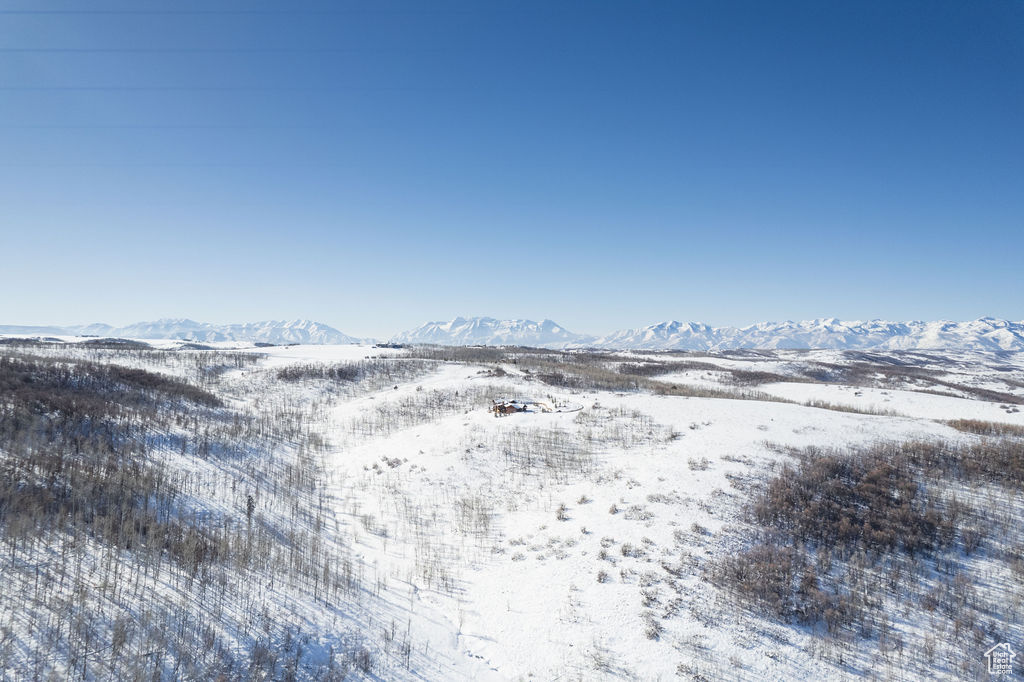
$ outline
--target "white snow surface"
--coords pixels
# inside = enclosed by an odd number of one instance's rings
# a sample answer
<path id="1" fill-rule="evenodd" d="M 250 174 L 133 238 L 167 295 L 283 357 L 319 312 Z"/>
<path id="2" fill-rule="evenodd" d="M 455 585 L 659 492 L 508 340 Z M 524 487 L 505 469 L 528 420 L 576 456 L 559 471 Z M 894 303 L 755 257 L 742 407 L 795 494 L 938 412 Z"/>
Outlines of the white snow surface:
<path id="1" fill-rule="evenodd" d="M 598 447 L 594 470 L 562 480 L 513 476 L 491 444 L 510 431 L 558 429 L 580 434 L 576 414 L 533 414 L 494 419 L 484 406 L 386 435 L 366 438 L 352 434 L 350 425 L 364 413 L 430 391 L 466 391 L 487 384 L 508 395 L 535 394 L 538 388 L 513 373 L 499 380 L 480 377 L 465 365 L 450 365 L 428 378 L 337 405 L 332 411 L 330 432 L 338 450 L 329 460 L 335 475 L 339 522 L 357 536 L 362 559 L 385 576 L 413 576 L 425 555 L 441 556 L 459 588 L 453 596 L 413 580 L 391 585 L 386 595 L 392 608 L 412 620 L 413 637 L 437 656 L 438 668 L 409 675 L 409 679 L 547 679 L 677 680 L 681 664 L 712 679 L 842 680 L 854 677 L 822 663 L 813 656 L 815 638 L 806 629 L 778 625 L 716 606 L 716 590 L 693 574 L 679 578 L 679 613 L 663 621 L 667 631 L 658 641 L 645 637 L 641 591 L 650 580 L 660 599 L 659 614 L 676 593 L 664 587 L 662 566 L 679 562 L 678 538 L 696 524 L 709 529 L 708 542 L 689 548 L 703 560 L 732 550 L 720 541 L 729 525 L 737 522 L 745 496 L 733 488 L 730 477 L 758 476 L 787 458 L 764 444 L 845 446 L 889 440 L 966 437 L 936 420 L 969 417 L 1021 423 L 1020 414 L 1007 416 L 997 404 L 904 391 L 869 390 L 861 403 L 854 387 L 782 383 L 765 386 L 769 392 L 799 400 L 821 399 L 892 410 L 893 415 L 852 414 L 792 404 L 583 391 L 562 396 L 583 402 L 586 418 L 613 423 L 616 414 L 641 413 L 676 437 L 649 441 L 627 450 Z M 451 509 L 470 499 L 481 499 L 491 515 L 487 532 L 475 534 L 461 528 Z M 308 359 L 300 347 L 267 351 L 272 364 Z M 360 532 L 355 518 L 368 515 L 379 525 L 375 532 Z M 411 525 L 407 515 L 430 518 L 430 523 Z M 641 548 L 638 558 L 626 556 L 624 547 Z M 695 469 L 691 462 L 705 458 L 709 466 Z M 644 511 L 630 519 L 627 509 Z M 604 549 L 612 561 L 598 558 Z"/>
<path id="2" fill-rule="evenodd" d="M 370 638 L 397 621 L 414 646 L 413 666 L 389 668 L 384 679 L 431 680 L 675 680 L 683 666 L 707 679 L 770 680 L 854 680 L 843 668 L 824 664 L 814 653 L 817 640 L 806 628 L 782 625 L 724 606 L 713 587 L 681 564 L 686 556 L 700 563 L 729 553 L 728 528 L 739 522 L 747 496 L 734 481 L 762 477 L 789 458 L 767 444 L 840 447 L 892 440 L 968 438 L 937 420 L 972 418 L 1024 425 L 1024 413 L 1009 413 L 999 403 L 892 389 L 782 382 L 760 385 L 757 390 L 800 402 L 818 400 L 892 413 L 857 414 L 777 402 L 591 391 L 573 392 L 538 386 L 510 365 L 504 378 L 483 377 L 473 365 L 448 364 L 421 379 L 357 396 L 329 399 L 314 428 L 328 441 L 326 489 L 331 506 L 330 540 L 353 548 L 367 583 L 378 585 L 374 597 L 346 616 L 353 622 L 364 622 Z M 548 396 L 585 405 L 580 413 L 532 413 L 497 419 L 487 412 L 488 401 L 369 435 L 361 429 L 379 411 L 438 392 L 468 394 L 485 388 L 502 395 Z M 564 476 L 515 473 L 499 447 L 509 434 L 546 434 L 555 430 L 593 450 L 593 465 Z M 269 383 L 276 369 L 293 364 L 347 362 L 401 351 L 351 345 L 338 344 L 257 348 Z M 450 332 L 465 341 L 483 335 L 535 334 L 539 340 L 570 334 L 551 322 L 506 325 L 455 320 L 424 331 L 434 344 Z M 708 358 L 710 364 L 778 371 L 801 361 L 843 360 L 842 354 L 825 351 L 813 355 L 785 354 L 760 359 Z M 336 643 L 324 610 L 298 593 L 280 595 L 320 633 L 322 646 Z M 323 399 L 311 385 L 272 386 L 296 401 Z M 951 356 L 950 364 L 969 374 L 983 356 L 995 364 L 1004 360 L 987 355 Z M 644 613 L 654 611 L 665 629 L 660 638 L 646 637 Z M 722 377 L 697 371 L 671 377 L 714 386 Z M 249 368 L 228 375 L 229 385 L 248 386 L 257 371 Z M 644 589 L 658 593 L 655 607 L 641 607 Z M 707 333 L 707 329 L 688 327 L 664 339 Z M 909 642 L 917 623 L 897 622 Z M 1010 360 L 1018 377 L 1024 365 L 1016 355 Z M 914 671 L 900 670 L 907 680 L 923 677 Z M 146 338 L 141 328 L 126 336 Z"/>

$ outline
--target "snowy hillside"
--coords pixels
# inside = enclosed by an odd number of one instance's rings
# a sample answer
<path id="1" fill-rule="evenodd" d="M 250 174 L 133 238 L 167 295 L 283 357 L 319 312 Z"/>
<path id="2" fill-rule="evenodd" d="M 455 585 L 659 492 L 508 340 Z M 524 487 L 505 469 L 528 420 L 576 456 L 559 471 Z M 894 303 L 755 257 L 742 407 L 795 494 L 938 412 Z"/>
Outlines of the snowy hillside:
<path id="1" fill-rule="evenodd" d="M 397 335 L 391 341 L 398 343 L 452 345 L 517 345 L 539 347 L 562 347 L 572 344 L 585 344 L 592 341 L 593 337 L 572 333 L 551 320 L 545 319 L 538 323 L 531 320 L 500 320 L 488 317 L 476 317 L 466 318 L 458 317 L 448 322 L 428 322 L 416 328 Z"/>
<path id="2" fill-rule="evenodd" d="M 204 342 L 238 341 L 242 342 L 284 344 L 290 343 L 313 344 L 339 344 L 358 343 L 360 339 L 352 337 L 324 324 L 308 320 L 270 321 L 218 325 L 185 319 L 162 319 L 150 322 L 141 322 L 122 327 L 115 327 L 101 323 L 66 327 L 46 326 L 34 327 L 0 326 L 0 334 L 51 335 L 83 335 L 140 339 L 177 339 Z"/>
<path id="3" fill-rule="evenodd" d="M 935 321 L 931 322 L 839 321 L 835 317 L 802 322 L 760 323 L 741 328 L 731 327 L 712 328 L 707 325 L 672 321 L 637 329 L 619 331 L 596 340 L 591 346 L 613 349 L 678 350 L 774 349 L 820 348 L 825 349 L 929 349 L 1024 350 L 1024 323 L 986 318 L 965 322 Z"/>
<path id="4" fill-rule="evenodd" d="M 0 576 L 0 679 L 557 680 L 757 680 L 984 679 L 984 651 L 1001 642 L 1022 643 L 1019 616 L 1024 601 L 1021 486 L 1024 482 L 1024 353 L 820 350 L 658 354 L 450 347 L 385 348 L 353 345 L 298 345 L 232 351 L 145 347 L 88 339 L 65 343 L 0 338 Z M 491 401 L 514 395 L 536 408 L 498 418 Z"/>

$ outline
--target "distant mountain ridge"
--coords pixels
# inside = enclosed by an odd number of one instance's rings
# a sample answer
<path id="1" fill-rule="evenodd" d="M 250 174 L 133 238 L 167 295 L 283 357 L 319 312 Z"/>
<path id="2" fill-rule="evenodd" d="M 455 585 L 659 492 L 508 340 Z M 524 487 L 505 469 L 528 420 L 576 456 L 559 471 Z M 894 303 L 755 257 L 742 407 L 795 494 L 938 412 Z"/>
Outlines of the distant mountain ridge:
<path id="1" fill-rule="evenodd" d="M 100 323 L 64 327 L 50 326 L 0 326 L 0 334 L 57 335 L 82 335 L 145 339 L 175 339 L 202 342 L 214 342 L 227 341 L 282 344 L 288 343 L 311 344 L 342 344 L 357 343 L 363 340 L 345 334 L 327 325 L 309 320 L 277 321 L 268 321 L 221 325 L 198 322 L 187 319 L 163 319 L 155 321 L 135 323 L 122 328 Z"/>
<path id="2" fill-rule="evenodd" d="M 594 345 L 603 348 L 666 350 L 786 349 L 879 349 L 896 350 L 933 349 L 1024 350 L 1024 323 L 987 318 L 964 322 L 942 321 L 891 322 L 878 320 L 868 321 L 840 321 L 834 317 L 801 322 L 761 323 L 743 327 L 711 327 L 707 325 L 672 321 L 632 330 L 623 330 L 598 339 Z"/>
<path id="3" fill-rule="evenodd" d="M 712 327 L 702 323 L 669 321 L 634 329 L 621 330 L 601 337 L 575 333 L 547 318 L 539 322 L 526 319 L 503 320 L 489 317 L 457 317 L 449 321 L 428 322 L 391 338 L 394 343 L 452 345 L 518 345 L 551 348 L 595 348 L 613 350 L 686 350 L 713 351 L 735 349 L 814 349 L 899 350 L 950 349 L 1024 351 L 1024 323 L 986 317 L 970 321 L 842 321 L 832 317 L 807 321 L 764 322 L 743 327 Z M 0 326 L 0 333 L 38 336 L 83 335 L 144 339 L 175 339 L 202 342 L 227 341 L 282 344 L 345 344 L 371 341 L 350 336 L 324 324 L 308 320 L 254 322 L 220 325 L 184 319 L 164 319 L 119 327 L 103 324 L 68 326 Z"/>
<path id="4" fill-rule="evenodd" d="M 799 322 L 767 322 L 741 327 L 712 327 L 702 323 L 670 321 L 635 329 L 621 330 L 602 337 L 596 337 L 570 332 L 549 319 L 538 323 L 528 320 L 499 320 L 487 317 L 459 318 L 446 322 L 429 322 L 392 338 L 397 343 L 423 343 L 445 345 L 523 345 L 556 348 L 588 347 L 605 349 L 668 350 L 789 349 L 881 349 L 896 350 L 931 349 L 1024 350 L 1024 321 L 1014 322 L 987 317 L 965 322 L 941 321 L 890 322 L 886 321 L 841 321 L 833 317 Z"/>
<path id="5" fill-rule="evenodd" d="M 453 345 L 517 345 L 560 348 L 572 345 L 580 345 L 592 342 L 596 337 L 573 333 L 547 318 L 539 322 L 523 319 L 503 320 L 487 317 L 456 318 L 446 322 L 428 322 L 414 329 L 399 334 L 392 338 L 394 343 Z"/>

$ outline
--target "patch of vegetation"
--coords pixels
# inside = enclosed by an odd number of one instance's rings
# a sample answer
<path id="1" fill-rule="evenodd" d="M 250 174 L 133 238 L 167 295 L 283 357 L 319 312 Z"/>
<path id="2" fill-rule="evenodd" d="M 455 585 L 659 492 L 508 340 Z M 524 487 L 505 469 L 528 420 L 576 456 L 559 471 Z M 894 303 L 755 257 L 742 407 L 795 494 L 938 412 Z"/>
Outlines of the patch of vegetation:
<path id="1" fill-rule="evenodd" d="M 19 345 L 0 347 L 0 571 L 5 583 L 0 595 L 0 669 L 13 679 L 50 679 L 56 676 L 83 679 L 294 679 L 309 660 L 308 634 L 256 587 L 268 575 L 324 607 L 361 591 L 357 569 L 343 548 L 328 547 L 322 533 L 324 500 L 315 496 L 321 475 L 315 456 L 323 442 L 308 430 L 308 414 L 271 394 L 261 394 L 259 415 L 228 407 L 210 388 L 226 366 L 242 367 L 257 360 L 255 355 L 65 344 Z M 316 679 L 342 679 L 348 670 L 381 671 L 374 653 L 357 642 L 307 671 Z M 117 362 L 166 367 L 189 378 L 121 365 Z M 204 466 L 203 460 L 217 458 L 216 466 Z M 215 505 L 204 506 L 216 490 Z"/>
<path id="2" fill-rule="evenodd" d="M 802 403 L 804 406 L 834 411 L 875 416 L 900 417 L 904 415 L 892 410 L 853 406 L 846 404 L 835 403 L 822 400 L 809 400 Z"/>
<path id="3" fill-rule="evenodd" d="M 140 341 L 117 338 L 97 338 L 79 342 L 84 347 L 113 350 L 123 350 L 127 349 L 134 350 L 148 350 L 152 348 L 150 344 Z"/>
<path id="4" fill-rule="evenodd" d="M 632 376 L 652 377 L 666 374 L 697 370 L 702 371 L 713 371 L 717 372 L 726 371 L 712 363 L 696 361 L 675 361 L 671 362 L 653 361 L 640 363 L 629 362 L 619 365 L 618 369 L 620 373 Z"/>
<path id="5" fill-rule="evenodd" d="M 432 363 L 400 359 L 381 358 L 350 362 L 288 365 L 277 370 L 277 379 L 289 382 L 314 381 L 324 381 L 340 383 L 353 383 L 370 379 L 392 382 L 404 381 L 432 366 Z"/>
<path id="6" fill-rule="evenodd" d="M 849 554 L 859 549 L 878 555 L 900 549 L 912 555 L 934 549 L 937 545 L 939 527 L 944 521 L 937 509 L 921 494 L 907 458 L 896 452 L 876 452 L 854 457 L 812 450 L 804 453 L 797 469 L 786 465 L 780 474 L 769 482 L 767 489 L 753 504 L 753 514 L 760 524 L 801 542 L 840 548 Z"/>
<path id="7" fill-rule="evenodd" d="M 154 408 L 163 401 L 187 402 L 209 407 L 222 406 L 221 400 L 210 392 L 175 378 L 145 370 L 123 367 L 118 365 L 87 362 L 63 362 L 47 359 L 32 359 L 8 356 L 0 358 L 0 393 L 9 408 L 27 409 L 35 413 L 56 412 L 63 419 L 87 419 L 113 415 L 124 410 Z"/>
<path id="8" fill-rule="evenodd" d="M 921 366 L 923 362 L 944 363 L 943 358 L 917 353 L 894 353 L 890 355 L 850 351 L 845 355 L 854 361 L 848 364 L 818 362 L 808 363 L 801 371 L 802 375 L 810 380 L 869 387 L 885 387 L 935 393 L 942 395 L 958 395 L 948 391 L 936 392 L 935 387 L 953 390 L 977 400 L 1015 404 L 1024 404 L 1024 398 L 1014 394 L 950 381 L 945 370 L 933 369 Z"/>
<path id="9" fill-rule="evenodd" d="M 827 646 L 843 651 L 851 641 L 866 641 L 877 647 L 876 657 L 884 659 L 903 648 L 905 639 L 919 638 L 921 649 L 945 636 L 957 641 L 969 637 L 973 646 L 1010 637 L 1011 613 L 1024 598 L 1019 578 L 1002 583 L 997 595 L 985 591 L 983 583 L 994 575 L 1021 576 L 1024 570 L 1017 534 L 1023 515 L 1015 501 L 1024 482 L 1024 446 L 1018 438 L 990 436 L 973 443 L 922 442 L 884 443 L 861 449 L 831 450 L 814 448 L 787 451 L 797 459 L 774 474 L 746 507 L 751 524 L 739 539 L 742 546 L 705 565 L 705 577 L 740 604 L 785 623 L 803 623 L 829 639 Z M 979 665 L 960 648 L 948 652 L 941 664 L 929 656 L 924 670 L 944 669 L 964 678 Z M 922 625 L 926 631 L 901 630 L 888 613 L 899 608 L 902 618 Z M 998 505 L 998 510 L 977 507 L 982 491 L 987 505 Z M 977 572 L 976 560 L 987 561 L 984 577 Z M 967 426 L 989 435 L 989 427 Z"/>
<path id="10" fill-rule="evenodd" d="M 721 368 L 709 363 L 690 361 L 669 361 L 631 362 L 614 353 L 591 351 L 563 351 L 522 347 L 444 346 L 416 346 L 409 351 L 408 357 L 491 365 L 498 363 L 515 365 L 530 380 L 535 380 L 550 386 L 578 391 L 593 390 L 638 392 L 647 391 L 661 395 L 754 400 L 788 403 L 792 401 L 761 392 L 727 387 L 717 388 L 692 386 L 657 380 L 651 377 L 692 369 L 712 370 L 732 376 L 734 385 L 746 386 L 769 381 L 795 380 L 790 377 L 761 372 L 735 371 Z"/>
<path id="11" fill-rule="evenodd" d="M 961 481 L 972 485 L 989 483 L 1002 486 L 1010 492 L 1019 491 L 1024 484 L 1024 443 L 1014 437 L 990 437 L 971 443 L 954 443 L 930 441 L 916 441 L 905 443 L 898 447 L 916 469 L 934 479 Z"/>
<path id="12" fill-rule="evenodd" d="M 1020 438 L 1024 438 L 1024 426 L 972 419 L 959 419 L 946 421 L 944 423 L 953 428 L 963 432 L 986 436 L 996 437 L 1011 436 Z"/>

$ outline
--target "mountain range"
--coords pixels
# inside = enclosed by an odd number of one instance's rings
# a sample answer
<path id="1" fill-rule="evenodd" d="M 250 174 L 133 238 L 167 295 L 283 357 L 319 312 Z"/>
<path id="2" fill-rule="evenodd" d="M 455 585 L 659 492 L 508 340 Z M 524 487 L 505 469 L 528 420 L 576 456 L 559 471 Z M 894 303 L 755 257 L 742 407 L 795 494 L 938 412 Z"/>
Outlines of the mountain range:
<path id="1" fill-rule="evenodd" d="M 150 322 L 141 322 L 122 327 L 115 327 L 101 323 L 63 327 L 51 326 L 0 326 L 0 334 L 93 336 L 144 339 L 176 339 L 203 342 L 229 341 L 280 344 L 296 343 L 303 344 L 341 344 L 358 343 L 363 340 L 347 335 L 325 324 L 307 320 L 281 321 L 268 321 L 220 325 L 198 322 L 187 319 L 163 319 Z"/>
<path id="2" fill-rule="evenodd" d="M 393 341 L 403 343 L 427 343 L 447 345 L 525 345 L 556 348 L 586 347 L 608 349 L 681 350 L 772 349 L 925 349 L 1024 350 L 1024 322 L 1012 322 L 988 317 L 966 322 L 938 321 L 924 322 L 846 321 L 830 318 L 799 322 L 767 322 L 741 327 L 712 327 L 701 323 L 670 321 L 635 329 L 623 330 L 601 337 L 572 333 L 549 319 L 538 323 L 528 320 L 500 320 L 486 317 L 460 318 L 447 322 L 431 322 L 394 337 Z"/>
<path id="3" fill-rule="evenodd" d="M 538 323 L 531 320 L 503 320 L 487 317 L 456 318 L 447 322 L 428 322 L 414 329 L 399 334 L 392 338 L 392 342 L 413 344 L 422 343 L 444 345 L 519 345 L 539 347 L 564 347 L 574 345 L 584 345 L 595 341 L 596 337 L 572 333 L 551 320 L 545 319 Z"/>
<path id="4" fill-rule="evenodd" d="M 428 322 L 391 338 L 393 343 L 453 345 L 518 345 L 551 348 L 581 348 L 662 350 L 793 349 L 819 348 L 834 349 L 959 349 L 1024 351 L 1024 321 L 1015 322 L 987 317 L 965 322 L 941 321 L 841 321 L 833 317 L 799 322 L 765 322 L 742 327 L 717 327 L 691 322 L 670 321 L 639 328 L 618 331 L 601 337 L 575 333 L 547 318 L 539 322 L 523 319 L 504 320 L 487 317 L 457 317 L 449 321 Z M 68 326 L 0 326 L 0 334 L 97 336 L 143 339 L 177 339 L 201 342 L 231 341 L 256 343 L 345 344 L 369 341 L 347 335 L 323 323 L 306 320 L 257 322 L 219 325 L 184 319 L 163 319 L 120 327 L 103 324 Z"/>

